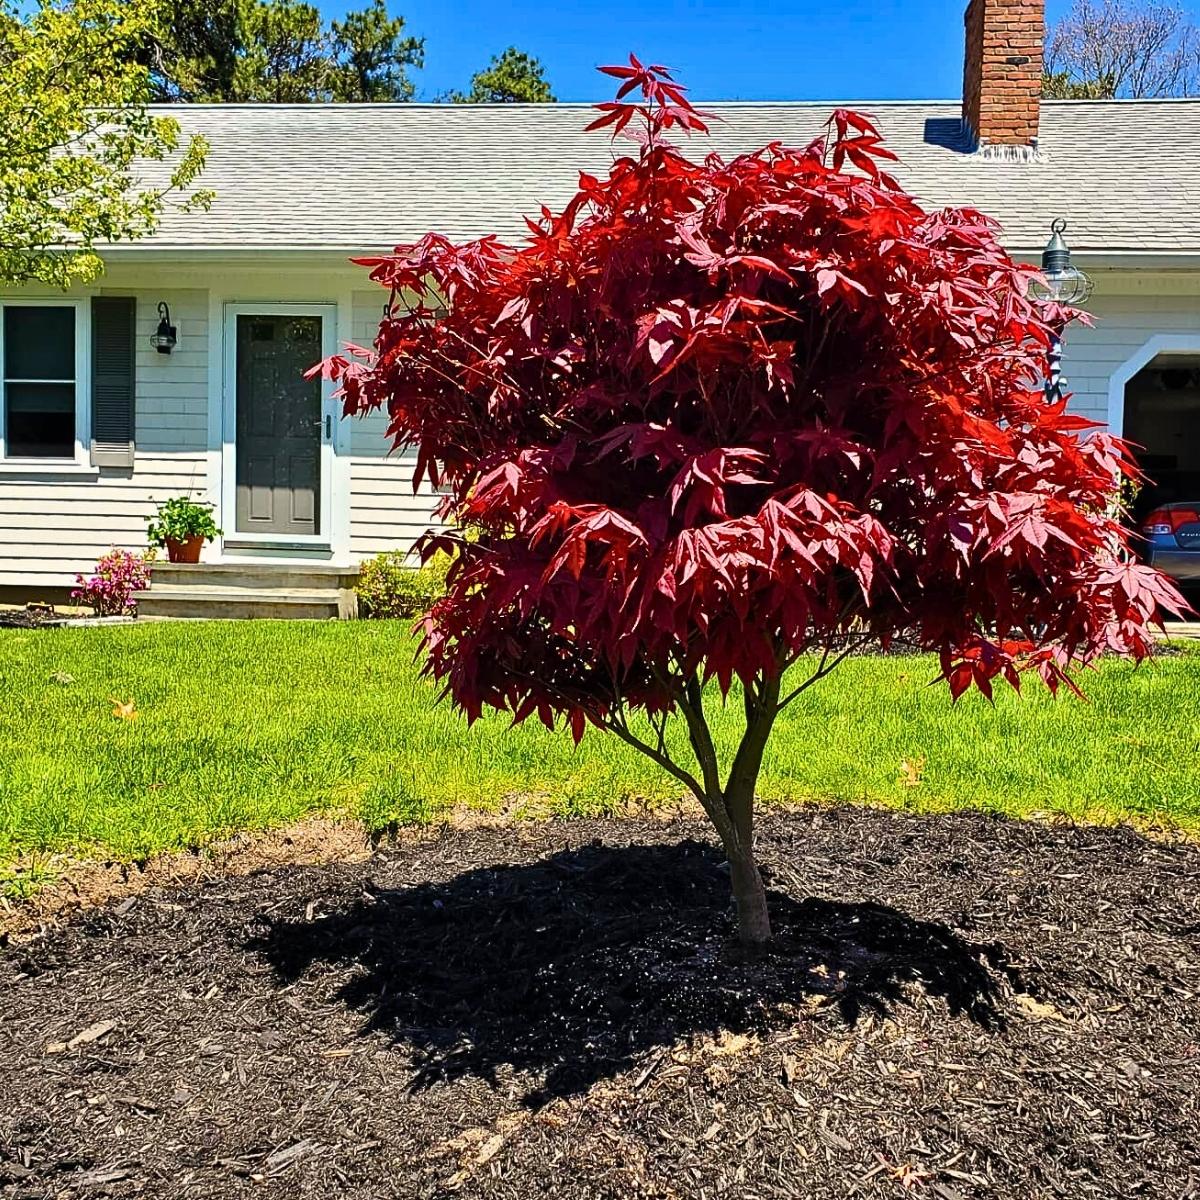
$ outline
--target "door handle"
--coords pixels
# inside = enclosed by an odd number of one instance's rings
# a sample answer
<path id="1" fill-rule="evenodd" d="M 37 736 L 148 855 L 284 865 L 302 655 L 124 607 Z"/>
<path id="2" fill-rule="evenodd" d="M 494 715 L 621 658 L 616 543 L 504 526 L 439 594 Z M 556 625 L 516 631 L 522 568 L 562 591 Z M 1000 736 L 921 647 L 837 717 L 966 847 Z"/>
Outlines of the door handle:
<path id="1" fill-rule="evenodd" d="M 324 435 L 326 441 L 332 441 L 332 418 L 331 414 L 326 414 L 324 420 Z"/>

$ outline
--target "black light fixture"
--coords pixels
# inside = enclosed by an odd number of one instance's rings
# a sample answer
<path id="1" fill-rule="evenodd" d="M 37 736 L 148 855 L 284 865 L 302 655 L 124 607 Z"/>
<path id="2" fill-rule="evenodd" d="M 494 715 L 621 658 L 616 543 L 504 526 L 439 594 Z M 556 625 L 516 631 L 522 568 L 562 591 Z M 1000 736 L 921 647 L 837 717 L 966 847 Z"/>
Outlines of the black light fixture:
<path id="1" fill-rule="evenodd" d="M 1068 223 L 1061 217 L 1052 222 L 1051 229 L 1052 235 L 1043 252 L 1041 275 L 1030 280 L 1029 293 L 1036 300 L 1046 303 L 1078 308 L 1085 304 L 1092 294 L 1094 285 L 1090 277 L 1072 264 L 1070 250 L 1063 237 Z M 1061 371 L 1062 355 L 1062 323 L 1057 323 L 1048 353 L 1048 375 L 1044 385 L 1047 401 L 1054 402 L 1062 399 L 1064 382 Z"/>
<path id="2" fill-rule="evenodd" d="M 150 343 L 161 354 L 170 354 L 177 343 L 177 329 L 171 324 L 169 308 L 165 302 L 159 302 L 158 311 L 160 319 L 156 332 L 150 337 Z"/>

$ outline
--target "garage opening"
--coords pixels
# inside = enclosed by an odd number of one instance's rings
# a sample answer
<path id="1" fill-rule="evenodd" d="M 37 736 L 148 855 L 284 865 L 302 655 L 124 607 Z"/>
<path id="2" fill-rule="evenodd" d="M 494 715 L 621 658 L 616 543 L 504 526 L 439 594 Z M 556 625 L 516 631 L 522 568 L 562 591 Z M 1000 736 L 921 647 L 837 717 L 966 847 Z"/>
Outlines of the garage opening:
<path id="1" fill-rule="evenodd" d="M 1133 445 L 1139 462 L 1151 482 L 1143 488 L 1135 503 L 1134 515 L 1139 527 L 1143 518 L 1157 507 L 1174 502 L 1200 502 L 1200 356 L 1163 355 L 1153 360 L 1126 384 L 1124 435 Z"/>
<path id="2" fill-rule="evenodd" d="M 1200 354 L 1189 357 L 1170 355 L 1157 357 L 1127 382 L 1125 395 L 1124 436 L 1130 441 L 1148 480 L 1133 504 L 1132 515 L 1142 558 L 1175 578 L 1189 592 L 1200 587 Z"/>

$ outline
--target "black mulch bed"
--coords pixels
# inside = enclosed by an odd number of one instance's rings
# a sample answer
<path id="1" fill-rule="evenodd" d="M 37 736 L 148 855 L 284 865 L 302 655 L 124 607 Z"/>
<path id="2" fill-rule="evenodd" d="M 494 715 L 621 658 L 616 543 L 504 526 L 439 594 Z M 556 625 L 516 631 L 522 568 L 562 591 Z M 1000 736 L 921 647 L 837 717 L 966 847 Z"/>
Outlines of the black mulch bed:
<path id="1" fill-rule="evenodd" d="M 701 825 L 602 821 L 451 833 L 383 851 L 366 864 L 275 870 L 184 892 L 147 893 L 86 917 L 45 939 L 0 950 L 0 1197 L 23 1197 L 516 1197 L 804 1200 L 827 1197 L 1197 1197 L 1200 1185 L 1200 849 L 1145 841 L 1131 832 L 1017 824 L 975 815 L 923 819 L 849 810 L 768 816 L 761 828 L 780 946 L 765 962 L 742 963 L 730 948 L 727 879 Z"/>
<path id="2" fill-rule="evenodd" d="M 6 608 L 0 609 L 0 628 L 32 629 L 60 625 L 62 620 L 51 606 L 32 604 L 20 609 Z"/>

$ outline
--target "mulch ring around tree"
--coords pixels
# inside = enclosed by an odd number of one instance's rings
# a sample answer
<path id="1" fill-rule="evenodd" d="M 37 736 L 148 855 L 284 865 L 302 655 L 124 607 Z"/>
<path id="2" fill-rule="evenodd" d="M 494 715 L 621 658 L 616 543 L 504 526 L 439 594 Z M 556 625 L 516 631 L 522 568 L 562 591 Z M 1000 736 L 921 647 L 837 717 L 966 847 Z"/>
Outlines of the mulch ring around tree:
<path id="1" fill-rule="evenodd" d="M 703 826 L 686 820 L 553 823 L 443 833 L 336 866 L 271 866 L 255 875 L 133 895 L 34 940 L 0 949 L 0 1197 L 362 1197 L 751 1198 L 938 1197 L 1190 1197 L 1200 1191 L 1200 849 L 1108 830 L 1013 823 L 978 815 L 915 818 L 869 810 L 810 810 L 763 816 L 760 837 L 779 945 L 762 961 L 743 961 L 729 941 L 728 878 Z"/>

